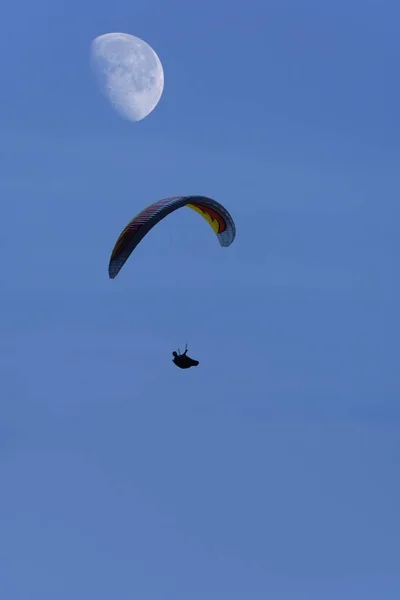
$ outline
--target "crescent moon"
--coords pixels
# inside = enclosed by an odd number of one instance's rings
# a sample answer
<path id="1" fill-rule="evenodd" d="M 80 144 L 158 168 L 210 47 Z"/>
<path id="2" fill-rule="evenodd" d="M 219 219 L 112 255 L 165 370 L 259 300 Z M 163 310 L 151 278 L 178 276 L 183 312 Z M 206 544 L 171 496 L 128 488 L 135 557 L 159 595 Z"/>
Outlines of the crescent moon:
<path id="1" fill-rule="evenodd" d="M 157 105 L 164 90 L 164 73 L 162 64 L 156 52 L 145 42 L 139 38 L 125 33 L 109 33 L 96 37 L 91 43 L 91 66 L 101 91 L 121 116 L 132 121 L 139 121 L 145 118 Z"/>

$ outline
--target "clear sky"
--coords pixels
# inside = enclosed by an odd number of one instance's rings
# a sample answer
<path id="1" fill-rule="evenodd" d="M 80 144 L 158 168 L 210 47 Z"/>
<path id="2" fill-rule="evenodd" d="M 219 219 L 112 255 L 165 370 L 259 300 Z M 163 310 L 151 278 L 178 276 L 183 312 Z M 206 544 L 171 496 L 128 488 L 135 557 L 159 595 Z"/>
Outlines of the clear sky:
<path id="1" fill-rule="evenodd" d="M 209 1 L 25 0 L 6 3 L 1 12 L 0 181 L 2 201 L 0 359 L 0 598 L 8 600 L 396 600 L 400 599 L 400 423 L 398 366 L 399 302 L 400 7 L 398 1 L 334 0 Z M 99 92 L 89 66 L 90 44 L 95 36 L 114 31 L 128 32 L 147 41 L 158 53 L 165 69 L 165 91 L 156 110 L 138 124 L 122 119 Z M 177 211 L 151 232 L 115 280 L 108 280 L 108 258 L 121 228 L 144 206 L 163 197 L 182 194 L 209 195 L 227 206 L 237 223 L 237 237 L 232 247 L 222 250 L 209 227 L 192 210 Z M 171 363 L 171 351 L 187 342 L 200 367 L 182 372 Z"/>

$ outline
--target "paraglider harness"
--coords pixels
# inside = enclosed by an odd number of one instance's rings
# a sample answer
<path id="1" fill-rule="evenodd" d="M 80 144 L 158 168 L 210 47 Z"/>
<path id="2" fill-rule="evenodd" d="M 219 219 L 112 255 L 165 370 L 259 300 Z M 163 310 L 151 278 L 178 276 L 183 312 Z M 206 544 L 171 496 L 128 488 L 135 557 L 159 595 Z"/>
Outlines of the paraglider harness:
<path id="1" fill-rule="evenodd" d="M 187 345 L 186 343 L 185 350 L 181 355 L 179 348 L 178 349 L 178 353 L 174 351 L 172 354 L 174 355 L 173 361 L 175 365 L 182 369 L 186 369 L 191 367 L 193 366 L 197 366 L 199 365 L 199 361 L 193 359 L 188 356 L 187 355 Z"/>

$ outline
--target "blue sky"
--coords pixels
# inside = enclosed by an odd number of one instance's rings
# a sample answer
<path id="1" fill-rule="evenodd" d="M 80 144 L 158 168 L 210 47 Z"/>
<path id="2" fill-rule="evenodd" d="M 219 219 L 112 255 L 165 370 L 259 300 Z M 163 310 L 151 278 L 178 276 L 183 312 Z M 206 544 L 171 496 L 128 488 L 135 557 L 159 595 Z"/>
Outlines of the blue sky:
<path id="1" fill-rule="evenodd" d="M 212 3 L 100 1 L 22 1 L 3 8 L 1 21 L 0 180 L 3 213 L 0 338 L 0 596 L 9 600 L 266 600 L 399 600 L 400 589 L 398 310 L 400 89 L 398 76 L 400 8 L 396 2 L 335 1 L 216 2 Z M 158 53 L 165 69 L 165 90 L 157 109 L 138 124 L 121 119 L 99 92 L 89 67 L 90 42 L 95 36 L 116 30 L 145 39 Z M 210 195 L 228 207 L 237 223 L 237 239 L 229 249 L 221 249 L 206 224 L 189 210 L 176 212 L 151 232 L 114 282 L 107 277 L 108 258 L 120 230 L 140 209 L 159 198 L 181 194 Z M 171 351 L 186 341 L 200 368 L 180 372 L 171 362 Z"/>

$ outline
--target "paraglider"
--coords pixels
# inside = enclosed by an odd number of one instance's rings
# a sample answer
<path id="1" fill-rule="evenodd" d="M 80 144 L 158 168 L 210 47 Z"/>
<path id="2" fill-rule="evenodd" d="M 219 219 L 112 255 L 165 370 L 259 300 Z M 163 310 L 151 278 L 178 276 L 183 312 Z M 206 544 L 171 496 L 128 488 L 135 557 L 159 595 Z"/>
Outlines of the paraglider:
<path id="1" fill-rule="evenodd" d="M 178 349 L 178 353 L 175 351 L 172 353 L 174 357 L 172 361 L 177 366 L 182 369 L 186 369 L 191 367 L 194 366 L 198 366 L 200 362 L 196 360 L 191 358 L 192 357 L 187 356 L 187 345 L 186 343 L 185 351 L 181 355 L 179 348 Z"/>
<path id="2" fill-rule="evenodd" d="M 213 230 L 221 246 L 226 247 L 230 246 L 236 237 L 236 229 L 234 221 L 226 208 L 213 199 L 203 196 L 191 195 L 193 196 L 178 196 L 162 199 L 148 206 L 133 218 L 122 231 L 117 240 L 111 254 L 108 271 L 110 279 L 114 279 L 118 274 L 134 250 L 152 228 L 167 216 L 176 210 L 186 206 L 199 214 L 206 220 Z M 187 345 L 183 354 L 173 351 L 173 362 L 178 368 L 185 369 L 199 365 L 199 361 L 187 356 Z"/>
<path id="3" fill-rule="evenodd" d="M 115 278 L 136 247 L 152 228 L 169 214 L 185 206 L 197 212 L 206 220 L 214 231 L 221 246 L 226 247 L 232 244 L 236 235 L 235 224 L 227 209 L 213 199 L 202 196 L 177 196 L 160 200 L 148 206 L 129 222 L 118 238 L 111 255 L 108 272 L 111 279 Z"/>

